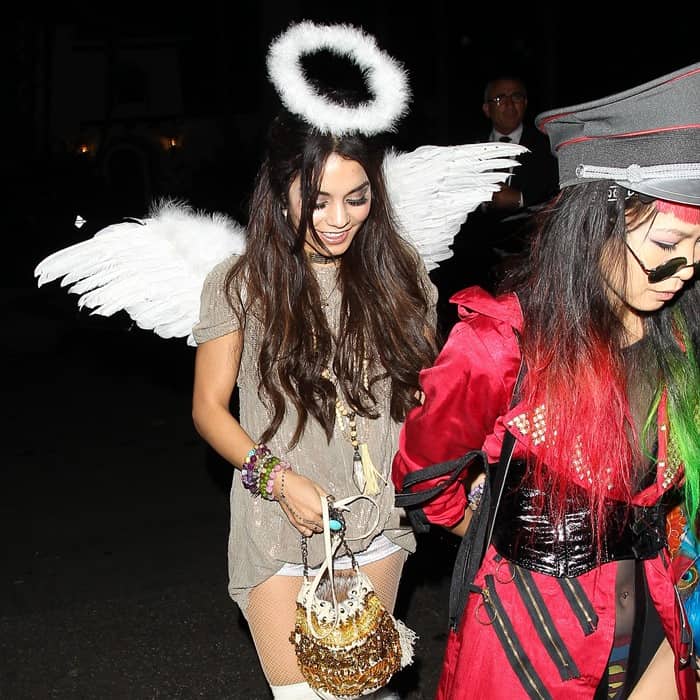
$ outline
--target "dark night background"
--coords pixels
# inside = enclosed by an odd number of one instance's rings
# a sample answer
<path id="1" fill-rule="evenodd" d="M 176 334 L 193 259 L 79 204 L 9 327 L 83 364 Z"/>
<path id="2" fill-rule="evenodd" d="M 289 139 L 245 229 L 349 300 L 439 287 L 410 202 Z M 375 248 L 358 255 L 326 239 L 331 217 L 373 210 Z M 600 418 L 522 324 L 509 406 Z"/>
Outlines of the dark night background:
<path id="1" fill-rule="evenodd" d="M 11 266 L 11 273 L 26 282 L 24 273 L 43 254 L 124 215 L 143 215 L 150 199 L 160 195 L 180 195 L 202 208 L 224 210 L 245 221 L 247 197 L 261 152 L 265 125 L 279 102 L 265 75 L 265 53 L 270 40 L 295 19 L 357 23 L 376 36 L 380 46 L 405 64 L 411 79 L 414 105 L 393 141 L 398 148 L 411 149 L 427 143 L 442 145 L 464 142 L 487 124 L 480 108 L 486 78 L 501 71 L 520 73 L 529 87 L 528 119 L 543 110 L 589 100 L 636 85 L 697 60 L 695 23 L 691 16 L 660 21 L 605 4 L 604 11 L 592 5 L 569 12 L 542 7 L 510 8 L 501 21 L 461 4 L 440 0 L 410 10 L 405 3 L 352 2 L 335 11 L 328 2 L 246 2 L 188 7 L 182 14 L 164 5 L 101 9 L 96 6 L 7 22 L 5 112 L 10 129 L 5 143 L 4 174 L 13 241 L 21 241 L 22 263 Z M 89 223 L 79 236 L 68 226 L 80 212 Z M 133 149 L 108 160 L 117 137 Z M 175 135 L 178 145 L 166 155 L 157 140 Z M 136 150 L 143 162 L 137 183 L 130 177 Z M 89 154 L 77 152 L 81 143 L 89 144 Z"/>
<path id="2" fill-rule="evenodd" d="M 144 216 L 153 198 L 176 195 L 202 209 L 225 211 L 245 224 L 246 204 L 261 151 L 264 129 L 278 102 L 264 72 L 266 47 L 292 20 L 340 21 L 360 25 L 377 37 L 379 45 L 408 67 L 414 104 L 393 142 L 400 149 L 461 143 L 487 124 L 480 110 L 484 81 L 495 72 L 518 72 L 529 86 L 529 114 L 603 97 L 697 61 L 697 14 L 645 17 L 623 5 L 507 8 L 497 18 L 462 3 L 435 0 L 412 9 L 405 3 L 239 2 L 166 6 L 76 5 L 4 17 L 3 260 L 2 329 L 0 341 L 4 371 L 3 480 L 0 492 L 3 574 L 0 580 L 0 698 L 144 698 L 268 698 L 247 631 L 226 592 L 227 489 L 232 475 L 195 434 L 189 415 L 193 352 L 182 340 L 164 340 L 135 327 L 123 313 L 108 319 L 91 316 L 55 283 L 37 290 L 33 267 L 51 252 L 88 237 L 123 216 Z M 397 611 L 420 635 L 416 663 L 397 682 L 405 698 L 432 698 L 445 637 L 445 608 L 454 540 L 435 532 L 409 560 Z M 77 214 L 88 221 L 81 230 L 72 226 Z"/>

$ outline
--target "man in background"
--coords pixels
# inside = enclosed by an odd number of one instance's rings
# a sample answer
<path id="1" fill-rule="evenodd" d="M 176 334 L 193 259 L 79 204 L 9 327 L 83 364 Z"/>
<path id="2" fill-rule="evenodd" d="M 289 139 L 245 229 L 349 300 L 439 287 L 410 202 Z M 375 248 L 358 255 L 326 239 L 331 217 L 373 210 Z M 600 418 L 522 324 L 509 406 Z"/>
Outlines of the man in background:
<path id="1" fill-rule="evenodd" d="M 525 119 L 528 103 L 527 89 L 523 81 L 515 76 L 503 75 L 487 81 L 481 110 L 490 123 L 488 127 L 475 135 L 474 142 L 507 141 L 524 145 L 530 151 L 517 157 L 520 165 L 511 169 L 511 174 L 491 200 L 471 213 L 453 243 L 454 257 L 442 264 L 433 278 L 440 291 L 440 313 L 447 318 L 447 327 L 454 319 L 449 297 L 452 293 L 472 284 L 478 284 L 492 291 L 510 266 L 518 263 L 518 257 L 527 252 L 530 216 L 552 198 L 558 190 L 558 173 L 556 160 L 551 153 L 548 138 Z"/>
<path id="2" fill-rule="evenodd" d="M 494 219 L 498 220 L 526 208 L 531 209 L 540 206 L 557 192 L 557 174 L 556 161 L 551 152 L 547 137 L 532 125 L 524 122 L 528 102 L 526 86 L 519 78 L 505 76 L 489 81 L 485 89 L 482 111 L 490 122 L 490 130 L 484 134 L 483 141 L 504 141 L 518 143 L 528 148 L 529 152 L 518 157 L 520 164 L 489 203 L 484 207 Z"/>

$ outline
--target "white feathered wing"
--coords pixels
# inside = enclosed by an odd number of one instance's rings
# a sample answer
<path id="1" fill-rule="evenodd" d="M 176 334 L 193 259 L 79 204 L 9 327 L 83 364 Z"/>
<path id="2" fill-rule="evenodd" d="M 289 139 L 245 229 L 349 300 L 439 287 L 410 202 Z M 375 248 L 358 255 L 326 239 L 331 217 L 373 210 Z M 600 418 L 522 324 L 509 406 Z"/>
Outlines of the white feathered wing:
<path id="1" fill-rule="evenodd" d="M 140 328 L 152 330 L 161 337 L 186 337 L 189 345 L 196 345 L 191 331 L 199 318 L 200 296 L 206 275 L 217 264 L 233 254 L 241 254 L 245 248 L 245 232 L 242 226 L 223 214 L 203 214 L 178 201 L 165 201 L 156 205 L 147 218 L 114 224 L 99 231 L 91 238 L 56 252 L 42 260 L 35 269 L 39 286 L 62 277 L 61 286 L 80 296 L 78 304 L 106 317 L 124 309 Z M 512 157 L 526 150 L 516 144 L 491 143 L 443 147 L 425 146 L 408 153 L 388 152 L 384 165 L 389 196 L 403 236 L 417 248 L 429 271 L 453 254 L 450 245 L 468 214 L 484 201 L 488 201 L 508 174 L 507 169 L 518 164 Z"/>
<path id="2" fill-rule="evenodd" d="M 191 332 L 199 317 L 200 296 L 206 275 L 215 265 L 234 253 L 241 254 L 245 246 L 245 233 L 243 227 L 222 213 L 203 214 L 180 202 L 167 201 L 158 204 L 145 219 L 128 221 L 111 225 L 99 231 L 91 238 L 56 252 L 42 260 L 35 270 L 39 286 L 60 278 L 62 287 L 67 286 L 69 292 L 81 295 L 77 304 L 99 315 L 110 316 L 121 310 L 126 311 L 139 327 L 153 331 L 162 338 L 187 337 L 188 345 L 195 345 Z"/>
<path id="3" fill-rule="evenodd" d="M 403 236 L 413 244 L 424 259 L 427 269 L 431 270 L 454 253 L 450 246 L 467 216 L 481 203 L 489 200 L 509 174 L 508 169 L 519 164 L 512 158 L 528 150 L 517 144 L 495 142 L 449 146 L 424 146 L 407 153 L 388 152 L 384 162 L 384 172 L 390 199 Z"/>

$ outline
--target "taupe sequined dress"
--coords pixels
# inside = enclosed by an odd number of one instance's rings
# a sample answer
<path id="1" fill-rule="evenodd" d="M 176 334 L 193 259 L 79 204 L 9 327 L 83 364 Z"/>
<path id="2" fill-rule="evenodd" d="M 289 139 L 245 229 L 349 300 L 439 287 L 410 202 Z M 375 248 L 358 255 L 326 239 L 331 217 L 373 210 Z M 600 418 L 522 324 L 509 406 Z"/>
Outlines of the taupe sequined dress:
<path id="1" fill-rule="evenodd" d="M 276 502 L 251 497 L 241 484 L 240 473 L 235 472 L 231 491 L 231 519 L 228 549 L 229 575 L 229 594 L 245 613 L 249 590 L 277 572 L 286 563 L 301 563 L 300 537 Z M 290 461 L 296 471 L 316 481 L 328 492 L 339 498 L 357 494 L 358 490 L 352 479 L 353 449 L 337 424 L 329 444 L 318 422 L 309 418 L 304 434 L 293 449 L 287 447 L 296 425 L 296 412 L 289 406 L 278 432 L 267 443 L 273 453 Z M 384 479 L 380 494 L 374 497 L 379 508 L 378 524 L 366 537 L 348 542 L 355 553 L 365 550 L 376 536 L 382 533 L 391 541 L 408 551 L 415 551 L 415 538 L 409 526 L 400 521 L 401 511 L 393 507 L 394 491 L 390 476 L 392 460 L 397 448 L 400 425 L 390 418 L 388 382 L 383 382 L 377 391 L 382 417 L 372 420 L 357 417 L 358 439 L 367 443 L 373 463 Z M 244 343 L 237 382 L 240 401 L 240 424 L 256 442 L 269 422 L 270 415 L 258 396 L 257 360 L 262 329 L 258 319 L 248 315 L 244 330 Z M 205 281 L 201 298 L 200 320 L 193 330 L 195 341 L 200 344 L 236 330 L 239 324 L 225 297 L 224 278 L 236 258 L 232 257 L 215 267 Z M 312 265 L 317 277 L 330 328 L 337 328 L 341 298 L 335 265 Z M 374 507 L 365 499 L 352 504 L 352 512 L 347 517 L 349 539 L 363 534 L 376 517 Z M 322 540 L 315 537 L 309 540 L 309 565 L 316 566 L 322 561 Z M 425 283 L 430 291 L 433 310 L 437 297 L 437 291 L 425 272 Z M 428 323 L 435 323 L 434 312 Z"/>

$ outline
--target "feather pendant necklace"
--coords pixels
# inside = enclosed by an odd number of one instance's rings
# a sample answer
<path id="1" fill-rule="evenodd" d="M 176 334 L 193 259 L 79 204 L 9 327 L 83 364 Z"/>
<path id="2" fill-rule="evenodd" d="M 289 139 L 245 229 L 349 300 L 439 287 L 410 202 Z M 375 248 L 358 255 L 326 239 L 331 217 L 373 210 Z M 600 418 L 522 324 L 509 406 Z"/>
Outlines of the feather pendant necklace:
<path id="1" fill-rule="evenodd" d="M 361 494 L 371 496 L 379 494 L 381 490 L 381 483 L 386 481 L 373 463 L 371 458 L 366 440 L 360 441 L 358 436 L 357 417 L 356 411 L 351 410 L 341 399 L 338 391 L 335 405 L 336 415 L 336 421 L 344 438 L 349 442 L 353 450 L 352 474 L 353 482 Z M 331 381 L 330 370 L 325 369 L 322 376 Z"/>
<path id="2" fill-rule="evenodd" d="M 350 443 L 353 449 L 353 467 L 352 474 L 353 480 L 360 493 L 371 496 L 377 495 L 381 490 L 379 480 L 385 481 L 372 462 L 366 441 L 360 442 L 358 438 L 356 413 L 348 408 L 341 400 L 336 399 L 336 413 L 337 421 L 342 433 Z"/>

